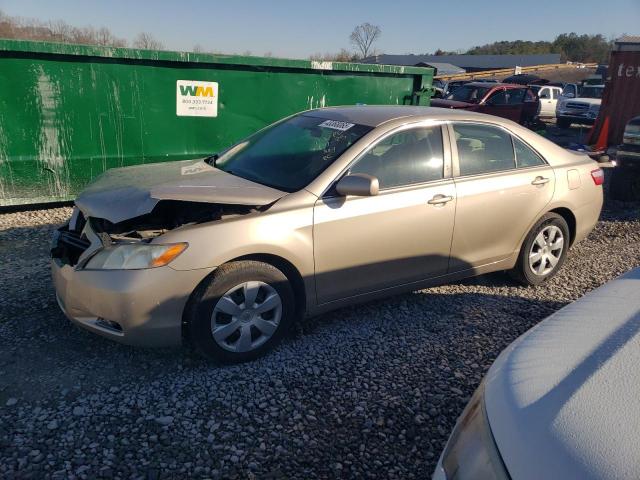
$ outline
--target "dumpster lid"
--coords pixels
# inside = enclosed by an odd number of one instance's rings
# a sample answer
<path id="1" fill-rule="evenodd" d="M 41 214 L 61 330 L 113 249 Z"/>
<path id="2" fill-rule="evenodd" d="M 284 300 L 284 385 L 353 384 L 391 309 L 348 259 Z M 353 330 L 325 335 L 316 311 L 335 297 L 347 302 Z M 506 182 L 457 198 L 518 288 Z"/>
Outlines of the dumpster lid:
<path id="1" fill-rule="evenodd" d="M 138 49 L 76 44 L 67 44 L 39 41 L 4 39 L 0 39 L 0 52 L 21 53 L 58 56 L 79 56 L 110 59 L 110 61 L 125 60 L 160 62 L 197 63 L 256 68 L 336 71 L 349 73 L 354 72 L 372 74 L 414 75 L 433 75 L 433 68 L 392 65 L 387 65 L 308 60 L 266 57 L 201 53 L 179 51 Z"/>

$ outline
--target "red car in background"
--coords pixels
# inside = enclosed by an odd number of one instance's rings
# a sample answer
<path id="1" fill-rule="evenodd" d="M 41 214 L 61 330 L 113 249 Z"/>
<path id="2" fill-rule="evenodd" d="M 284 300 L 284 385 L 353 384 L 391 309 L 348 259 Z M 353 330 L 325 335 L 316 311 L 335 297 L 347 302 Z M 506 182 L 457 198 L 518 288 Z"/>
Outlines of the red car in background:
<path id="1" fill-rule="evenodd" d="M 431 106 L 445 108 L 462 109 L 489 114 L 509 119 L 524 125 L 530 125 L 535 122 L 540 110 L 539 100 L 535 92 L 527 86 L 512 84 L 477 82 L 471 82 L 457 88 L 443 99 L 431 99 Z"/>

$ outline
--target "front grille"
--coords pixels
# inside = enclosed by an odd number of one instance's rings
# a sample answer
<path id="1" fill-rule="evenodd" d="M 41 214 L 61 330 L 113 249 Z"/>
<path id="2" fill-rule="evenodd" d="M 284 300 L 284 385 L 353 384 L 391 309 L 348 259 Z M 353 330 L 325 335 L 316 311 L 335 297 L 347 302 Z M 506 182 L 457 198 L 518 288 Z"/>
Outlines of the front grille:
<path id="1" fill-rule="evenodd" d="M 63 263 L 75 266 L 78 262 L 79 258 L 86 249 L 90 246 L 90 242 L 78 232 L 68 230 L 67 226 L 60 228 L 57 232 L 57 238 L 52 246 L 51 253 L 52 258 L 60 259 Z"/>
<path id="2" fill-rule="evenodd" d="M 83 251 L 87 249 L 90 245 L 90 243 L 87 239 L 82 237 L 80 233 L 74 231 L 70 231 L 61 231 L 60 233 L 59 242 L 73 248 L 77 248 Z"/>
<path id="3" fill-rule="evenodd" d="M 585 111 L 589 110 L 590 105 L 583 103 L 576 103 L 570 102 L 566 104 L 566 108 L 568 109 L 575 110 Z"/>

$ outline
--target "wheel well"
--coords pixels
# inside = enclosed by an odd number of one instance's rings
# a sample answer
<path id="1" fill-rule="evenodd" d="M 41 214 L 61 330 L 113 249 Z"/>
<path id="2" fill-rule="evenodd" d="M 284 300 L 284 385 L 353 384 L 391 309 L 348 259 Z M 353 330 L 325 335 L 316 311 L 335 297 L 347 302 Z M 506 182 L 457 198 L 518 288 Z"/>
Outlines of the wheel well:
<path id="1" fill-rule="evenodd" d="M 549 211 L 559 215 L 563 217 L 567 224 L 569 228 L 570 238 L 570 246 L 572 246 L 576 235 L 576 219 L 573 213 L 567 208 L 561 207 Z"/>
<path id="2" fill-rule="evenodd" d="M 285 259 L 276 255 L 266 254 L 253 254 L 232 259 L 224 263 L 246 260 L 252 260 L 267 263 L 279 269 L 287 278 L 291 283 L 295 297 L 296 319 L 300 319 L 304 315 L 306 308 L 306 293 L 303 280 L 301 275 L 295 266 Z M 190 310 L 195 307 L 194 297 L 199 288 L 203 288 L 207 283 L 214 271 L 202 280 L 190 295 L 183 311 L 182 320 L 182 334 L 183 342 L 188 343 L 188 334 L 187 329 L 188 327 L 187 316 Z"/>
<path id="3" fill-rule="evenodd" d="M 290 282 L 294 291 L 295 297 L 296 318 L 302 318 L 306 309 L 306 292 L 303 279 L 299 271 L 292 263 L 285 259 L 276 255 L 268 254 L 252 254 L 232 259 L 228 262 L 247 260 L 260 261 L 271 265 L 279 269 L 287 278 Z"/>

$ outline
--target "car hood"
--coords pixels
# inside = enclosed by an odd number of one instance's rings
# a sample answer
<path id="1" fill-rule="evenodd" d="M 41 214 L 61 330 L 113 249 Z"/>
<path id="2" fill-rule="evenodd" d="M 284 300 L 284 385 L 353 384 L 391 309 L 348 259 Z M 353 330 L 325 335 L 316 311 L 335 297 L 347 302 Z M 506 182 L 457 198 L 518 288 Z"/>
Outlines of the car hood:
<path id="1" fill-rule="evenodd" d="M 79 195 L 75 202 L 79 209 L 87 216 L 102 218 L 115 223 L 151 212 L 157 203 L 162 200 L 169 200 L 259 206 L 271 203 L 286 195 L 286 193 L 230 174 L 209 165 L 202 159 L 159 163 L 111 169 L 100 176 Z"/>
<path id="2" fill-rule="evenodd" d="M 598 478 L 637 479 L 640 462 L 640 442 L 638 386 L 640 382 L 640 267 L 601 287 L 555 313 L 515 341 L 501 354 L 487 374 L 485 386 L 485 402 L 491 430 L 511 478 L 521 480 L 533 479 Z"/>
<path id="3" fill-rule="evenodd" d="M 478 106 L 478 104 L 471 103 L 451 100 L 441 99 L 432 99 L 430 105 L 434 107 L 446 108 L 457 109 L 468 109 L 473 108 Z"/>
<path id="4" fill-rule="evenodd" d="M 582 97 L 579 97 L 575 98 L 565 99 L 565 103 L 582 103 L 590 105 L 600 105 L 602 100 L 601 99 L 591 98 Z"/>

